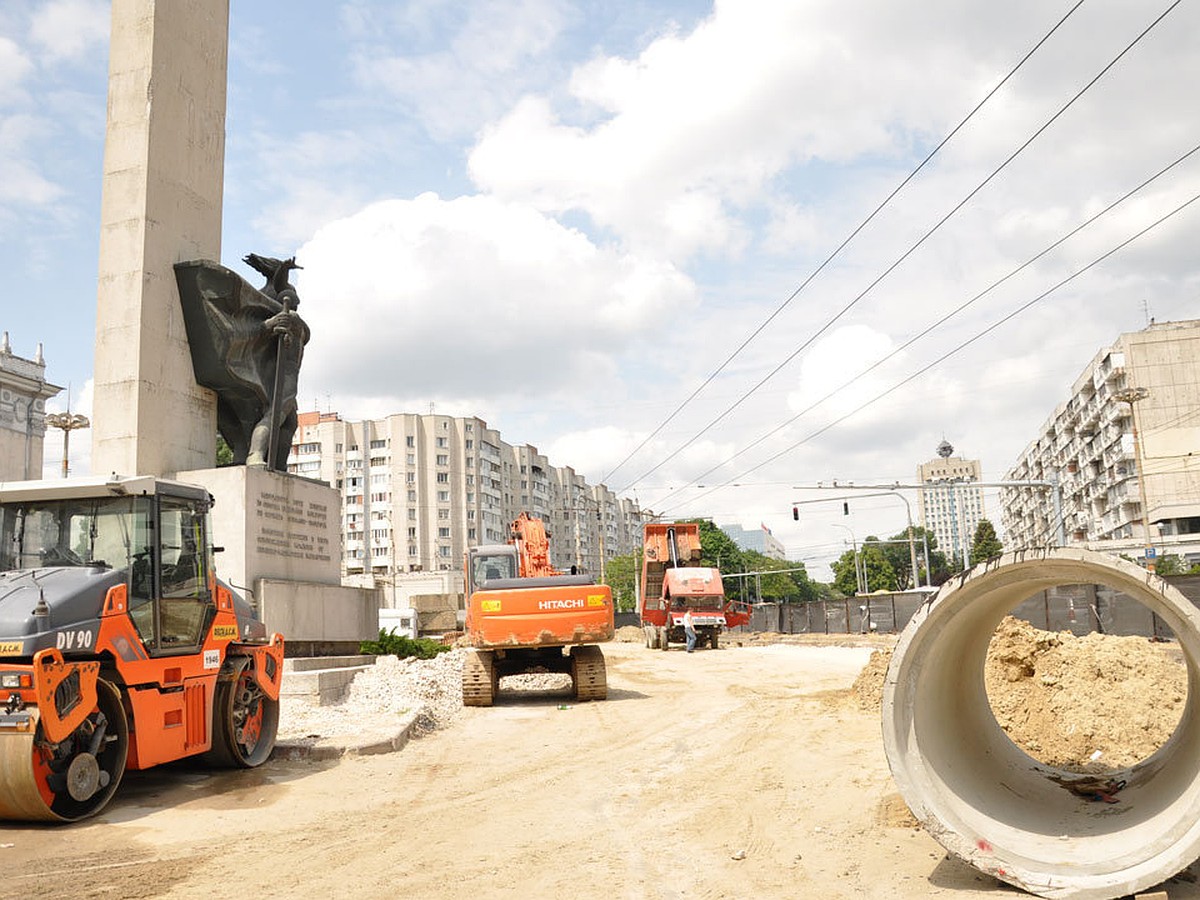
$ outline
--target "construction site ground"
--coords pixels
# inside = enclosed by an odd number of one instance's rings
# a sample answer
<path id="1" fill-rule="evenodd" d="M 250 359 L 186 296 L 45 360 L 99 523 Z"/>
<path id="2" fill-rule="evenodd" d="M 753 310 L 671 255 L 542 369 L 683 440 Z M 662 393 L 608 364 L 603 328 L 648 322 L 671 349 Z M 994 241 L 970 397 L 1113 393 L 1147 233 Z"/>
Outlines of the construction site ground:
<path id="1" fill-rule="evenodd" d="M 718 651 L 650 650 L 636 642 L 605 644 L 610 699 L 577 705 L 562 691 L 504 689 L 495 708 L 465 709 L 449 723 L 412 739 L 397 752 L 273 759 L 260 769 L 231 773 L 181 763 L 127 776 L 113 803 L 97 818 L 72 826 L 0 825 L 0 897 L 63 898 L 361 897 L 520 898 L 966 898 L 1024 896 L 945 854 L 912 819 L 892 783 L 881 743 L 878 708 L 852 688 L 875 648 L 891 648 L 893 636 L 795 638 L 735 646 L 733 637 Z M 346 746 L 388 734 L 379 722 L 348 723 L 339 733 Z M 1200 897 L 1194 875 L 1188 870 L 1162 887 L 1173 900 Z"/>

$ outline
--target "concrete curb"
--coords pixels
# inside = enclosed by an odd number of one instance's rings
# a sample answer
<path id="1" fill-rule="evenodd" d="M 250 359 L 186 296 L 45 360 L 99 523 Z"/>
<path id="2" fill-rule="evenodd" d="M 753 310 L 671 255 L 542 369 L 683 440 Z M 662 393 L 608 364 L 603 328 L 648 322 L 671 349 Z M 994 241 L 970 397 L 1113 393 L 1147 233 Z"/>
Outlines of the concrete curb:
<path id="1" fill-rule="evenodd" d="M 336 760 L 344 757 L 376 755 L 399 751 L 408 743 L 414 732 L 419 712 L 409 712 L 402 717 L 393 730 L 376 730 L 374 734 L 346 736 L 309 738 L 286 738 L 277 741 L 270 758 L 274 760 L 293 761 L 301 760 L 310 761 Z"/>

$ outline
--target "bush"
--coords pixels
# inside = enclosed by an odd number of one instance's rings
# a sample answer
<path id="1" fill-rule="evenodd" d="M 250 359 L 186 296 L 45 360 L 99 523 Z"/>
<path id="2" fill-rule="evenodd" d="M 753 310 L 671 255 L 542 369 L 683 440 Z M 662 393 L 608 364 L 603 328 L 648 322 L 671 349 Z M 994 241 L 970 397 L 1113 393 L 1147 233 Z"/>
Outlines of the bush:
<path id="1" fill-rule="evenodd" d="M 421 659 L 432 659 L 440 653 L 453 648 L 436 640 L 425 638 L 414 639 L 404 635 L 397 635 L 394 628 L 387 632 L 380 630 L 378 640 L 360 642 L 359 653 L 379 656 L 386 655 L 394 655 L 400 658 L 413 657 Z"/>

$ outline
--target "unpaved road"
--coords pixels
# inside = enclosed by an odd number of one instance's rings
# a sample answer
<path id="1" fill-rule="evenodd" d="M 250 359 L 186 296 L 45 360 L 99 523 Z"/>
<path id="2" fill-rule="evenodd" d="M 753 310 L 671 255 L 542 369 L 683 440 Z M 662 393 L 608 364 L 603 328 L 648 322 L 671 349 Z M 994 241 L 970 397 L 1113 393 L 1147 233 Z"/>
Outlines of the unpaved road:
<path id="1" fill-rule="evenodd" d="M 0 896 L 30 898 L 254 897 L 437 898 L 890 898 L 1024 896 L 946 856 L 930 837 L 911 826 L 886 769 L 876 716 L 860 710 L 848 688 L 871 652 L 865 649 L 777 646 L 666 653 L 620 643 L 606 645 L 611 700 L 559 709 L 563 696 L 503 694 L 493 709 L 469 709 L 455 727 L 414 741 L 399 753 L 330 763 L 272 762 L 256 771 L 228 774 L 178 766 L 129 775 L 113 803 L 98 819 L 67 827 L 0 826 Z M 1196 883 L 1174 880 L 1165 886 L 1173 900 L 1200 897 Z"/>

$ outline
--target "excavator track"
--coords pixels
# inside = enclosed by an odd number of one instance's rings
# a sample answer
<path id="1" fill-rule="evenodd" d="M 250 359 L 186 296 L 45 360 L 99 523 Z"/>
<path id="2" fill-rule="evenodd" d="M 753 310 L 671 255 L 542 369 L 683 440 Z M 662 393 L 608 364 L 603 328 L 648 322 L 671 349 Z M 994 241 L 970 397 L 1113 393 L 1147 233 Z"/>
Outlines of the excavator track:
<path id="1" fill-rule="evenodd" d="M 463 706 L 492 707 L 499 682 L 495 670 L 493 652 L 484 650 L 468 649 L 464 658 L 462 678 Z"/>
<path id="2" fill-rule="evenodd" d="M 584 645 L 571 647 L 571 671 L 575 692 L 575 696 L 578 701 L 603 700 L 607 699 L 607 688 L 605 662 L 600 647 L 593 645 Z"/>
<path id="3" fill-rule="evenodd" d="M 0 820 L 71 822 L 96 814 L 106 805 L 116 790 L 124 772 L 128 748 L 128 725 L 117 688 L 102 679 L 97 682 L 98 699 L 95 707 L 79 727 L 56 745 L 47 743 L 36 710 L 31 710 L 29 729 L 7 729 L 0 733 Z"/>

